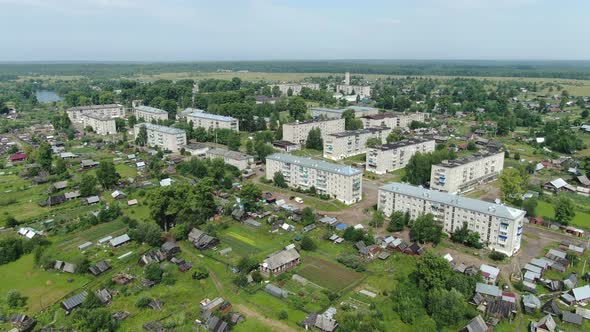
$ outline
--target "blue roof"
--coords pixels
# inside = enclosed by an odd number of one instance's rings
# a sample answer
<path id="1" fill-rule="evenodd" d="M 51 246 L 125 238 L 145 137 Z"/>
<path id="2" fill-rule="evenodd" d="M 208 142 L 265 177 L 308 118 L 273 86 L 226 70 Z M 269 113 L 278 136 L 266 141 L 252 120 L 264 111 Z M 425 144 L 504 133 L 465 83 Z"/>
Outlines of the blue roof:
<path id="1" fill-rule="evenodd" d="M 342 230 L 347 228 L 348 226 L 347 224 L 341 223 L 335 226 L 335 228 L 339 230 Z"/>
<path id="2" fill-rule="evenodd" d="M 214 114 L 202 112 L 196 112 L 186 115 L 189 117 L 200 118 L 212 120 L 223 121 L 228 122 L 235 121 L 238 119 L 229 116 L 225 116 Z"/>

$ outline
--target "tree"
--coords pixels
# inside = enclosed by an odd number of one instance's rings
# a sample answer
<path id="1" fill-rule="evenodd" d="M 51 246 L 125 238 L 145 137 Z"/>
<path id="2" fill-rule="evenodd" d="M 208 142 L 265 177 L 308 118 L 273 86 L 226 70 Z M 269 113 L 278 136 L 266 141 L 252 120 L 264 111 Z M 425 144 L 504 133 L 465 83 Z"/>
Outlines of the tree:
<path id="1" fill-rule="evenodd" d="M 590 111 L 588 109 L 584 109 L 581 113 L 581 118 L 585 119 L 588 118 L 589 114 L 590 116 Z"/>
<path id="2" fill-rule="evenodd" d="M 8 215 L 3 219 L 5 219 L 4 221 L 5 227 L 10 228 L 17 226 L 18 226 L 19 223 L 18 222 L 12 215 Z"/>
<path id="3" fill-rule="evenodd" d="M 472 141 L 470 141 L 467 146 L 467 150 L 472 151 L 476 151 L 477 149 L 477 148 L 476 144 Z"/>
<path id="4" fill-rule="evenodd" d="M 248 139 L 246 142 L 246 153 L 250 155 L 254 155 L 255 151 L 254 149 L 254 145 L 251 139 Z"/>
<path id="5" fill-rule="evenodd" d="M 555 220 L 560 223 L 567 225 L 574 218 L 575 214 L 574 206 L 572 200 L 567 197 L 563 195 L 560 195 L 557 200 L 555 207 Z"/>
<path id="6" fill-rule="evenodd" d="M 283 172 L 278 171 L 274 173 L 273 177 L 273 181 L 274 185 L 280 188 L 287 188 L 288 186 L 282 173 Z"/>
<path id="7" fill-rule="evenodd" d="M 364 126 L 363 125 L 361 120 L 356 118 L 355 112 L 351 109 L 348 109 L 343 112 L 341 117 L 345 119 L 345 130 L 355 130 L 360 129 Z"/>
<path id="8" fill-rule="evenodd" d="M 529 199 L 524 200 L 523 204 L 523 208 L 526 212 L 527 216 L 531 217 L 535 217 L 537 216 L 537 212 L 536 210 L 538 203 L 536 199 L 532 198 L 527 198 Z"/>
<path id="9" fill-rule="evenodd" d="M 254 184 L 250 182 L 246 182 L 242 187 L 239 193 L 239 196 L 244 207 L 244 210 L 248 212 L 254 211 L 257 207 L 257 200 L 261 197 L 262 193 L 259 187 Z"/>
<path id="10" fill-rule="evenodd" d="M 126 128 L 126 122 L 124 119 L 120 118 L 115 118 L 115 124 L 116 130 L 117 132 L 121 132 L 125 130 Z"/>
<path id="11" fill-rule="evenodd" d="M 21 293 L 17 290 L 12 289 L 14 290 L 9 290 L 6 297 L 6 304 L 7 304 L 9 308 L 14 309 L 20 308 L 24 306 L 26 303 L 27 298 L 21 295 Z"/>
<path id="12" fill-rule="evenodd" d="M 298 96 L 293 97 L 289 98 L 288 105 L 289 114 L 293 119 L 298 120 L 303 120 L 305 117 L 306 112 L 307 114 L 307 107 L 305 101 L 302 97 Z"/>
<path id="13" fill-rule="evenodd" d="M 106 308 L 88 309 L 80 308 L 75 311 L 72 316 L 72 319 L 78 331 L 85 332 L 92 332 L 96 331 L 107 332 L 114 332 L 117 328 L 117 322 L 113 319 L 110 311 Z"/>
<path id="14" fill-rule="evenodd" d="M 280 320 L 284 320 L 288 319 L 288 312 L 285 310 L 281 310 L 278 315 L 278 319 Z"/>
<path id="15" fill-rule="evenodd" d="M 437 245 L 440 241 L 442 236 L 442 226 L 437 223 L 434 219 L 433 214 L 427 214 L 419 216 L 412 224 L 411 227 L 410 236 L 413 241 L 417 241 L 422 243 L 427 242 L 431 242 Z"/>
<path id="16" fill-rule="evenodd" d="M 51 171 L 52 161 L 52 151 L 51 147 L 48 142 L 43 142 L 39 147 L 37 151 L 37 160 L 36 158 L 37 163 L 39 163 L 42 169 L 49 172 Z"/>
<path id="17" fill-rule="evenodd" d="M 308 149 L 312 149 L 322 151 L 323 149 L 323 140 L 321 134 L 321 129 L 319 128 L 312 128 L 309 132 L 307 137 L 306 144 L 306 148 Z"/>
<path id="18" fill-rule="evenodd" d="M 148 140 L 147 133 L 147 129 L 145 125 L 141 125 L 139 129 L 139 131 L 136 138 L 136 144 L 143 147 L 144 146 L 147 144 L 147 138 Z"/>
<path id="19" fill-rule="evenodd" d="M 381 145 L 382 143 L 381 139 L 377 138 L 378 137 L 375 137 L 367 139 L 366 144 L 367 147 L 372 148 L 376 146 Z"/>
<path id="20" fill-rule="evenodd" d="M 389 133 L 386 139 L 386 142 L 389 143 L 393 143 L 404 139 L 405 137 L 402 130 L 399 128 L 395 128 Z"/>
<path id="21" fill-rule="evenodd" d="M 255 145 L 255 149 L 258 159 L 264 163 L 266 162 L 266 157 L 271 154 L 274 153 L 274 148 L 270 145 L 261 141 L 258 141 Z"/>
<path id="22" fill-rule="evenodd" d="M 135 124 L 139 123 L 135 115 L 132 115 L 128 117 L 127 122 L 127 123 L 130 128 L 134 128 Z"/>
<path id="23" fill-rule="evenodd" d="M 95 195 L 97 192 L 96 187 L 97 183 L 97 179 L 93 175 L 87 174 L 83 174 L 80 183 L 80 194 L 82 197 L 86 197 Z"/>
<path id="24" fill-rule="evenodd" d="M 82 302 L 82 307 L 86 309 L 95 309 L 103 306 L 103 304 L 99 297 L 97 296 L 95 292 L 91 291 L 90 291 L 84 300 L 83 304 Z"/>
<path id="25" fill-rule="evenodd" d="M 525 171 L 514 168 L 508 168 L 503 170 L 500 176 L 501 187 L 502 195 L 502 199 L 506 202 L 517 204 L 521 202 L 522 196 L 527 190 L 528 182 L 528 177 Z"/>
<path id="26" fill-rule="evenodd" d="M 63 175 L 67 173 L 67 166 L 65 160 L 61 158 L 59 158 L 56 160 L 56 164 L 53 171 L 54 171 L 55 174 L 59 175 Z"/>
<path id="27" fill-rule="evenodd" d="M 369 224 L 371 226 L 377 228 L 383 226 L 384 221 L 385 217 L 382 211 L 380 210 L 378 210 L 374 212 L 371 220 Z"/>
<path id="28" fill-rule="evenodd" d="M 391 215 L 389 223 L 387 227 L 387 231 L 390 232 L 398 232 L 403 230 L 405 225 L 405 217 L 403 212 L 399 211 L 394 211 Z"/>
<path id="29" fill-rule="evenodd" d="M 435 289 L 428 294 L 427 309 L 429 313 L 439 327 L 446 326 L 452 326 L 457 324 L 462 321 L 467 312 L 467 304 L 463 295 L 454 289 L 449 290 L 445 289 Z"/>
<path id="30" fill-rule="evenodd" d="M 144 274 L 146 279 L 151 281 L 160 282 L 162 279 L 163 272 L 159 265 L 159 264 L 154 262 L 147 265 L 146 266 L 144 270 Z"/>
<path id="31" fill-rule="evenodd" d="M 96 172 L 96 176 L 99 182 L 104 189 L 109 189 L 113 187 L 119 182 L 120 176 L 117 172 L 115 166 L 113 162 L 108 160 L 104 160 L 100 162 L 100 163 Z"/>
<path id="32" fill-rule="evenodd" d="M 131 238 L 139 243 L 146 243 L 151 246 L 159 246 L 161 243 L 161 230 L 157 225 L 153 223 L 143 222 L 139 222 L 136 227 L 129 230 L 129 235 Z"/>
<path id="33" fill-rule="evenodd" d="M 313 251 L 317 249 L 317 245 L 316 244 L 310 236 L 306 235 L 305 235 L 302 240 L 301 243 L 301 249 L 307 251 Z"/>
<path id="34" fill-rule="evenodd" d="M 315 223 L 316 219 L 316 217 L 315 213 L 312 208 L 308 207 L 305 207 L 302 211 L 301 216 L 301 220 L 303 225 L 306 226 Z"/>

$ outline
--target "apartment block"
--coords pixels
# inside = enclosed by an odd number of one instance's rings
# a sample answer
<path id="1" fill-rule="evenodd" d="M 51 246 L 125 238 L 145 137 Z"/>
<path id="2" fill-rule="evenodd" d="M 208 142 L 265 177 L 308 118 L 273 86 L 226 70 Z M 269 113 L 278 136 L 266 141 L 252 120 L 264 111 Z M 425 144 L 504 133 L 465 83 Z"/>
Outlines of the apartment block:
<path id="1" fill-rule="evenodd" d="M 430 188 L 451 193 L 458 193 L 470 190 L 474 185 L 494 180 L 502 171 L 504 163 L 504 151 L 483 151 L 465 158 L 455 160 L 445 161 L 439 164 L 433 165 L 431 171 Z"/>
<path id="2" fill-rule="evenodd" d="M 238 119 L 232 117 L 213 114 L 202 112 L 192 112 L 194 113 L 187 114 L 186 118 L 188 122 L 193 121 L 193 128 L 201 127 L 207 129 L 228 129 L 236 131 L 239 131 L 239 123 Z"/>
<path id="3" fill-rule="evenodd" d="M 168 119 L 168 114 L 166 111 L 156 108 L 148 106 L 141 105 L 137 106 L 133 109 L 134 114 L 137 119 L 144 119 L 145 122 L 149 122 L 161 120 L 163 121 Z"/>
<path id="4" fill-rule="evenodd" d="M 389 216 L 395 211 L 408 212 L 413 219 L 425 214 L 432 214 L 435 220 L 440 223 L 445 233 L 450 234 L 462 227 L 466 222 L 469 230 L 476 232 L 480 235 L 480 241 L 490 249 L 498 251 L 510 256 L 514 255 L 519 251 L 522 236 L 525 211 L 505 206 L 474 199 L 467 198 L 451 194 L 400 183 L 393 182 L 383 186 L 379 190 L 378 207 L 385 215 Z"/>
<path id="5" fill-rule="evenodd" d="M 278 87 L 281 92 L 281 95 L 286 96 L 288 95 L 288 92 L 290 88 L 292 92 L 292 95 L 300 95 L 302 88 L 308 88 L 314 90 L 318 90 L 320 89 L 320 85 L 316 83 L 283 83 L 279 84 L 271 85 L 271 88 L 275 86 L 279 86 Z"/>
<path id="6" fill-rule="evenodd" d="M 357 95 L 361 97 L 362 98 L 367 98 L 371 96 L 371 86 L 354 85 L 340 84 L 342 85 L 337 85 L 336 91 L 345 95 Z"/>
<path id="7" fill-rule="evenodd" d="M 315 128 L 319 128 L 322 135 L 322 139 L 325 139 L 327 135 L 345 131 L 345 120 L 340 118 L 336 119 L 318 120 L 313 120 L 283 124 L 282 131 L 283 129 L 283 140 L 289 141 L 297 144 L 304 145 L 310 131 Z"/>
<path id="8" fill-rule="evenodd" d="M 423 153 L 434 152 L 436 145 L 434 139 L 422 138 L 412 138 L 389 144 L 380 145 L 373 148 L 368 148 L 366 160 L 366 170 L 378 174 L 383 174 L 397 170 L 405 167 L 412 156 L 417 153 Z"/>
<path id="9" fill-rule="evenodd" d="M 148 140 L 147 141 L 147 145 L 160 147 L 162 149 L 176 152 L 180 151 L 181 147 L 187 144 L 186 134 L 184 130 L 175 128 L 147 123 L 141 123 L 134 126 L 135 137 L 136 139 L 142 126 L 146 126 Z"/>
<path id="10" fill-rule="evenodd" d="M 391 131 L 391 128 L 385 127 L 381 127 L 379 128 L 371 128 L 348 131 L 327 135 L 324 141 L 324 158 L 328 158 L 334 160 L 339 160 L 367 152 L 367 139 L 376 138 L 380 140 L 380 144 L 384 144 L 388 135 Z"/>
<path id="11" fill-rule="evenodd" d="M 237 151 L 233 151 L 225 149 L 215 148 L 211 148 L 205 152 L 205 156 L 210 159 L 219 158 L 223 159 L 225 163 L 236 167 L 241 171 L 247 169 L 250 165 L 254 163 L 254 157 Z"/>
<path id="12" fill-rule="evenodd" d="M 81 121 L 84 128 L 91 127 L 93 131 L 97 134 L 102 135 L 110 135 L 116 133 L 116 126 L 115 119 L 109 115 L 90 113 L 82 113 L 80 116 Z"/>
<path id="13" fill-rule="evenodd" d="M 390 112 L 362 116 L 362 120 L 364 128 L 378 127 L 382 126 L 386 126 L 394 129 L 396 128 L 400 128 L 404 129 L 409 128 L 410 124 L 414 121 L 424 122 L 426 117 L 426 113 L 416 112 L 412 113 Z"/>
<path id="14" fill-rule="evenodd" d="M 295 188 L 307 189 L 314 187 L 318 193 L 329 195 L 346 204 L 352 204 L 358 202 L 362 199 L 362 171 L 351 167 L 303 157 L 299 157 L 287 154 L 277 153 L 266 157 L 266 179 L 272 180 L 275 173 L 280 172 L 289 186 Z"/>
<path id="15" fill-rule="evenodd" d="M 67 115 L 72 123 L 83 123 L 82 114 L 92 114 L 106 116 L 113 118 L 120 118 L 125 117 L 125 110 L 123 106 L 119 104 L 107 104 L 105 105 L 97 105 L 83 106 L 73 107 L 66 110 Z"/>
<path id="16" fill-rule="evenodd" d="M 366 106 L 347 106 L 349 107 L 339 109 L 335 109 L 322 107 L 314 107 L 310 108 L 311 115 L 314 117 L 337 118 L 339 119 L 342 118 L 342 114 L 347 110 L 353 110 L 357 118 L 367 115 L 372 115 L 380 113 L 378 108 Z"/>

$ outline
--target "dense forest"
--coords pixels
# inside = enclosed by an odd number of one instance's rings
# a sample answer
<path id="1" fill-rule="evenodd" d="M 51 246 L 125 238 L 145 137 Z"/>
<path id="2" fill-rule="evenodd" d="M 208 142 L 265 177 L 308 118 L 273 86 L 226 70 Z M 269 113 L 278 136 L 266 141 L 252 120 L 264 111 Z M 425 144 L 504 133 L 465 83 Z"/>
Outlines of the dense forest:
<path id="1" fill-rule="evenodd" d="M 421 75 L 470 76 L 511 77 L 531 77 L 581 79 L 590 79 L 590 61 L 497 61 L 463 60 L 348 60 L 313 61 L 246 61 L 224 62 L 187 62 L 165 63 L 42 63 L 8 63 L 0 64 L 0 81 L 14 80 L 21 76 L 54 75 L 78 75 L 94 78 L 133 77 L 139 75 L 148 75 L 169 72 L 214 72 L 219 70 L 230 71 L 281 72 L 295 73 L 299 72 L 312 73 L 341 73 L 347 71 L 361 74 Z"/>

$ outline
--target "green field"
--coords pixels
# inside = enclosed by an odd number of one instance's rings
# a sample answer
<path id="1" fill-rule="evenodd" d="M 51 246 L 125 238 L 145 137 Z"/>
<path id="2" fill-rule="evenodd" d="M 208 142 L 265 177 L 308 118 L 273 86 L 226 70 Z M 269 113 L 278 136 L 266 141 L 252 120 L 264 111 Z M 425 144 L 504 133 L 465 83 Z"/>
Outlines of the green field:
<path id="1" fill-rule="evenodd" d="M 312 256 L 305 256 L 302 260 L 303 264 L 298 273 L 305 278 L 318 285 L 331 290 L 332 291 L 337 292 L 351 285 L 362 278 L 361 274 L 346 268 L 343 265 Z"/>
<path id="2" fill-rule="evenodd" d="M 590 230 L 590 214 L 580 211 L 576 211 L 575 215 L 571 222 L 572 225 L 583 229 Z M 537 208 L 537 214 L 542 217 L 548 219 L 554 219 L 555 211 L 553 205 L 550 203 L 539 200 Z"/>
<path id="3" fill-rule="evenodd" d="M 27 255 L 14 262 L 0 266 L 0 294 L 6 294 L 9 290 L 14 289 L 20 291 L 23 295 L 28 297 L 27 308 L 29 313 L 34 313 L 46 307 L 51 305 L 72 291 L 81 287 L 90 280 L 90 276 L 56 272 L 52 271 L 44 271 L 38 268 L 34 267 L 33 255 Z"/>

